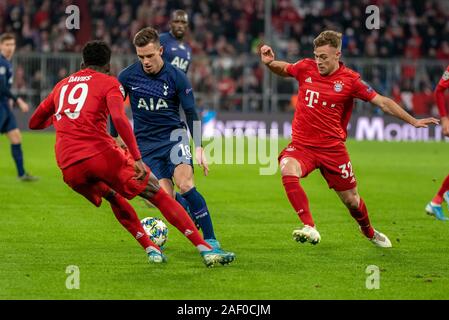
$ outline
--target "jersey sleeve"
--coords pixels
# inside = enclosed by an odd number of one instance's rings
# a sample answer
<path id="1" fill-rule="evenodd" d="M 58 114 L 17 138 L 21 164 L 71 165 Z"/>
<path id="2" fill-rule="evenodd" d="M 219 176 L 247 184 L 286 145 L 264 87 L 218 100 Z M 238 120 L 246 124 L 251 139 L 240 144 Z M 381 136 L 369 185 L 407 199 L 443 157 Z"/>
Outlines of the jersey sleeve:
<path id="1" fill-rule="evenodd" d="M 122 87 L 120 83 L 114 79 L 110 79 L 112 80 L 105 93 L 106 99 L 107 107 L 110 113 L 111 119 L 111 127 L 113 124 L 115 130 L 121 137 L 128 148 L 131 154 L 135 160 L 141 159 L 141 155 L 139 150 L 130 124 L 126 115 L 124 111 L 124 107 L 123 102 L 124 94 L 120 88 Z"/>
<path id="2" fill-rule="evenodd" d="M 9 88 L 8 83 L 7 70 L 7 66 L 2 63 L 0 63 L 0 94 L 1 96 L 5 96 L 15 101 L 16 102 L 18 98 L 18 97 L 13 94 L 12 93 Z"/>
<path id="3" fill-rule="evenodd" d="M 288 64 L 286 70 L 288 74 L 297 79 L 298 79 L 302 72 L 304 72 L 306 68 L 306 64 L 304 59 L 302 59 L 293 64 Z"/>
<path id="4" fill-rule="evenodd" d="M 194 96 L 192 87 L 186 75 L 181 71 L 177 69 L 177 93 L 182 107 L 185 113 L 188 127 L 194 141 L 195 146 L 201 146 L 202 140 L 201 125 L 199 116 L 196 109 Z M 199 127 L 194 125 L 199 123 Z"/>
<path id="5" fill-rule="evenodd" d="M 54 90 L 47 97 L 47 98 L 42 101 L 36 109 L 29 121 L 29 128 L 33 130 L 37 130 L 46 128 L 50 126 L 53 122 L 53 118 L 52 117 L 55 111 L 54 98 Z"/>
<path id="6" fill-rule="evenodd" d="M 167 37 L 165 33 L 161 34 L 159 39 L 160 41 L 161 46 L 163 46 L 164 48 L 164 52 L 165 50 L 165 45 L 166 47 L 167 41 Z"/>
<path id="7" fill-rule="evenodd" d="M 443 74 L 437 86 L 436 86 L 434 94 L 439 113 L 441 117 L 447 117 L 448 113 L 448 111 L 446 107 L 446 104 L 444 94 L 445 90 L 449 88 L 449 66 L 446 71 Z"/>
<path id="8" fill-rule="evenodd" d="M 126 98 L 127 92 L 123 84 L 125 81 L 125 77 L 122 71 L 119 75 L 119 80 L 118 78 L 119 83 L 115 81 L 115 84 L 109 88 L 108 92 L 105 93 L 107 97 L 109 93 L 112 96 L 120 97 L 124 100 Z M 119 135 L 115 126 L 111 118 L 110 121 L 110 128 L 109 132 L 111 136 L 116 137 Z M 117 87 L 120 94 L 119 96 L 117 93 Z M 121 76 L 123 82 L 119 81 Z"/>
<path id="9" fill-rule="evenodd" d="M 446 89 L 449 88 L 449 66 L 446 71 L 443 74 L 438 84 L 438 86 L 442 87 Z"/>
<path id="10" fill-rule="evenodd" d="M 357 78 L 356 78 L 352 86 L 352 97 L 360 99 L 366 101 L 370 101 L 378 94 L 375 90 L 359 77 Z"/>
<path id="11" fill-rule="evenodd" d="M 118 81 L 120 82 L 121 86 L 120 90 L 123 95 L 123 99 L 125 99 L 128 94 L 129 90 L 129 88 L 127 84 L 127 79 L 126 75 L 125 70 L 124 70 L 120 72 L 118 76 Z"/>
<path id="12" fill-rule="evenodd" d="M 117 97 L 121 97 L 122 100 L 124 100 L 126 96 L 126 93 L 122 84 L 114 78 L 111 76 L 107 83 L 109 85 L 105 86 L 106 90 L 105 95 L 107 97 L 113 96 Z"/>

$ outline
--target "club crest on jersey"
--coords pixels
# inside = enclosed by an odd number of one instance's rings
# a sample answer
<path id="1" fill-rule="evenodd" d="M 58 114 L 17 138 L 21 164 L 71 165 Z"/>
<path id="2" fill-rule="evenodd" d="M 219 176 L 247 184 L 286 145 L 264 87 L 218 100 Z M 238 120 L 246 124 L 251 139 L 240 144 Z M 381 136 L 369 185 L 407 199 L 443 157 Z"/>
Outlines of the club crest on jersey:
<path id="1" fill-rule="evenodd" d="M 363 80 L 360 81 L 367 87 L 366 91 L 369 93 L 370 93 L 374 90 L 372 88 L 368 83 Z"/>
<path id="2" fill-rule="evenodd" d="M 445 71 L 443 74 L 442 79 L 445 81 L 449 80 L 449 71 Z"/>
<path id="3" fill-rule="evenodd" d="M 341 92 L 343 90 L 343 86 L 344 86 L 343 82 L 339 80 L 335 81 L 334 82 L 334 91 L 337 92 Z"/>
<path id="4" fill-rule="evenodd" d="M 168 84 L 164 83 L 163 87 L 164 89 L 163 95 L 166 96 L 168 95 L 168 91 L 169 87 Z"/>

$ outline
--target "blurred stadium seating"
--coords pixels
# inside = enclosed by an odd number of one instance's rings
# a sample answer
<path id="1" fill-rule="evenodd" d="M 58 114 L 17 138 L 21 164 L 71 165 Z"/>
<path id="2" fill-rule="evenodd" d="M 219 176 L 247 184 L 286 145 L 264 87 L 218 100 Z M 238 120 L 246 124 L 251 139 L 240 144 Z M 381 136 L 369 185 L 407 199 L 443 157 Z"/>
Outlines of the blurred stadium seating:
<path id="1" fill-rule="evenodd" d="M 271 76 L 270 107 L 264 109 L 262 103 L 263 70 L 256 53 L 257 44 L 264 40 L 264 1 L 250 0 L 193 1 L 189 0 L 80 0 L 76 1 L 22 0 L 1 0 L 0 5 L 0 32 L 14 32 L 18 38 L 18 49 L 15 59 L 15 91 L 36 106 L 56 82 L 77 69 L 80 62 L 78 51 L 88 39 L 104 39 L 112 45 L 114 56 L 114 73 L 118 72 L 127 64 L 135 60 L 131 41 L 133 34 L 141 28 L 150 25 L 167 32 L 169 14 L 173 9 L 184 8 L 190 15 L 190 30 L 188 41 L 193 48 L 194 58 L 189 74 L 201 107 L 218 111 L 273 112 L 293 110 L 292 95 L 296 90 L 296 82 Z M 312 56 L 312 39 L 323 29 L 335 29 L 344 33 L 343 44 L 343 61 L 361 73 L 363 78 L 382 94 L 390 95 L 410 112 L 419 115 L 436 114 L 432 92 L 444 69 L 449 63 L 449 2 L 441 0 L 369 0 L 358 1 L 304 0 L 279 0 L 274 2 L 271 18 L 273 38 L 270 42 L 276 50 L 277 58 L 293 62 L 299 58 Z M 78 4 L 81 14 L 81 30 L 68 30 L 65 26 L 66 17 L 65 8 L 71 4 Z M 379 30 L 369 30 L 364 26 L 367 15 L 364 8 L 373 3 L 380 8 L 381 26 Z M 365 108 L 365 112 L 377 113 L 375 108 Z"/>

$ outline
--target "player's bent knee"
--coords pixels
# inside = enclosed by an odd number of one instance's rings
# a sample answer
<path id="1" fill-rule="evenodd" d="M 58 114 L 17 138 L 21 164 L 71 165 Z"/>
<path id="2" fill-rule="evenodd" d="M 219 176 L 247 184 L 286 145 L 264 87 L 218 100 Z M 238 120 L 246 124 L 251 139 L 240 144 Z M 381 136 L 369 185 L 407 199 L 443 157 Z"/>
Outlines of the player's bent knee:
<path id="1" fill-rule="evenodd" d="M 20 131 L 18 130 L 20 129 L 15 129 L 7 133 L 7 135 L 9 139 L 11 144 L 20 144 L 22 140 Z"/>
<path id="2" fill-rule="evenodd" d="M 290 158 L 283 158 L 280 163 L 281 175 L 284 176 L 296 176 L 301 177 L 301 168 L 297 160 Z"/>
<path id="3" fill-rule="evenodd" d="M 187 181 L 183 181 L 177 185 L 180 190 L 181 194 L 185 193 L 191 190 L 194 186 L 193 180 L 185 180 Z"/>

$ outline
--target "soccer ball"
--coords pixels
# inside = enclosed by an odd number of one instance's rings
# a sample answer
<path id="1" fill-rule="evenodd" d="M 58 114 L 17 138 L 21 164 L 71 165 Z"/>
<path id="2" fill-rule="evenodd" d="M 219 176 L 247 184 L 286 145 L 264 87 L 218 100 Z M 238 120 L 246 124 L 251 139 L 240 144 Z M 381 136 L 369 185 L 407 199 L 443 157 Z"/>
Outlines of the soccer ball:
<path id="1" fill-rule="evenodd" d="M 160 247 L 162 246 L 166 243 L 168 234 L 168 229 L 166 225 L 161 219 L 154 217 L 147 217 L 143 219 L 142 218 L 141 223 L 145 231 L 149 237 L 154 243 Z"/>

